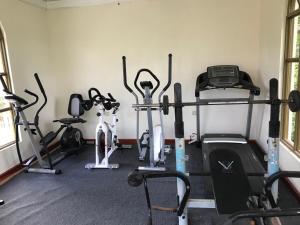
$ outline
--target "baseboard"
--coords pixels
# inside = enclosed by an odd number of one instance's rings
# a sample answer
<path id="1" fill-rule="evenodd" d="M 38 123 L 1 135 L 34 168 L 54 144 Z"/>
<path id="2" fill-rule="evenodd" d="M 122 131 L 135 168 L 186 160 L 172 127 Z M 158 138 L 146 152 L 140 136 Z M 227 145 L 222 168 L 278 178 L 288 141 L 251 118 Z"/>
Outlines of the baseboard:
<path id="1" fill-rule="evenodd" d="M 135 145 L 137 143 L 136 139 L 119 139 L 119 143 L 121 144 L 128 145 Z M 165 139 L 165 143 L 168 145 L 175 145 L 175 139 Z M 95 143 L 95 139 L 85 139 L 85 142 L 86 140 L 88 144 L 93 144 Z M 185 143 L 187 143 L 191 140 L 185 140 Z"/>
<path id="2" fill-rule="evenodd" d="M 1 174 L 0 175 L 0 184 L 2 184 L 6 182 L 13 177 L 23 171 L 24 168 L 19 164 L 9 169 L 5 172 Z M 59 146 L 60 145 L 59 142 L 56 142 L 48 147 L 49 152 L 52 152 L 56 150 Z M 26 159 L 25 158 L 24 162 L 27 162 L 30 158 Z M 44 158 L 45 154 L 45 153 L 43 153 L 42 155 Z"/>
<path id="3" fill-rule="evenodd" d="M 22 171 L 23 167 L 19 164 L 11 168 L 5 172 L 1 174 L 0 175 L 0 185 L 1 185 L 9 180 L 9 179 L 18 174 Z"/>

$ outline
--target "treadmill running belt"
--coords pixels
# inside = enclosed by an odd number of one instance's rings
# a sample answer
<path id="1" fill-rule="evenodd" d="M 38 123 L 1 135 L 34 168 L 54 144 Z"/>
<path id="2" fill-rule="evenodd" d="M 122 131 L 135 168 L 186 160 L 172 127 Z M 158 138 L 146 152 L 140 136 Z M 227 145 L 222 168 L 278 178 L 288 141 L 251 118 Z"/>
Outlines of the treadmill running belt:
<path id="1" fill-rule="evenodd" d="M 239 211 L 248 210 L 247 203 L 248 196 L 250 196 L 251 190 L 249 182 L 241 162 L 241 160 L 238 154 L 230 150 L 226 149 L 219 149 L 211 152 L 209 157 L 210 165 L 211 175 L 216 203 L 216 207 L 219 214 L 230 214 Z"/>

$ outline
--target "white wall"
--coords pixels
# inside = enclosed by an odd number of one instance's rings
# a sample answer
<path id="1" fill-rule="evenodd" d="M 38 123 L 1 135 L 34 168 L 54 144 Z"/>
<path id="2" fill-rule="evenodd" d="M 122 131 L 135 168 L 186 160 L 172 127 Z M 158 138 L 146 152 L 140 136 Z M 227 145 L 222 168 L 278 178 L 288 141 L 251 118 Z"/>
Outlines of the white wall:
<path id="1" fill-rule="evenodd" d="M 279 79 L 280 85 L 282 85 L 282 81 L 284 44 L 285 22 L 285 17 L 287 9 L 287 0 L 263 0 L 261 7 L 261 17 L 260 58 L 259 77 L 261 78 L 261 82 L 265 88 L 269 86 L 269 79 L 273 77 Z M 300 171 L 300 159 L 285 146 L 280 143 L 280 168 L 283 170 L 293 170 Z M 263 120 L 261 124 L 261 130 L 258 141 L 265 151 L 267 150 L 267 145 L 266 141 L 268 136 L 268 124 L 270 111 L 268 106 L 266 106 L 263 115 Z M 300 179 L 293 179 L 292 181 L 299 191 L 300 189 Z M 267 95 L 266 90 L 264 95 Z"/>
<path id="2" fill-rule="evenodd" d="M 183 100 L 194 101 L 194 89 L 197 75 L 205 71 L 207 66 L 219 64 L 238 64 L 241 69 L 249 72 L 253 78 L 255 82 L 260 81 L 257 75 L 259 55 L 259 13 L 260 1 L 236 0 L 217 1 L 197 0 L 141 0 L 123 3 L 119 6 L 115 5 L 108 5 L 89 7 L 52 10 L 47 12 L 47 18 L 49 30 L 50 57 L 54 75 L 61 85 L 54 96 L 57 102 L 55 111 L 57 116 L 64 116 L 69 96 L 72 92 L 86 93 L 90 87 L 94 86 L 100 89 L 103 93 L 110 92 L 121 102 L 120 117 L 120 138 L 134 138 L 135 132 L 135 114 L 130 105 L 135 102 L 133 96 L 124 89 L 122 78 L 122 70 L 121 57 L 126 54 L 128 61 L 129 82 L 132 83 L 137 70 L 142 67 L 150 68 L 165 83 L 167 76 L 167 54 L 172 52 L 174 56 L 173 71 L 173 81 L 181 82 L 183 86 Z M 218 107 L 202 110 L 202 124 L 203 132 L 244 132 L 247 108 L 243 107 Z M 196 130 L 195 116 L 192 115 L 193 108 L 185 108 L 185 133 L 186 137 Z M 88 123 L 84 125 L 84 132 L 87 138 L 93 138 L 96 119 L 95 113 L 93 109 L 86 116 Z M 173 124 L 174 118 L 172 109 L 170 115 L 166 118 L 166 135 L 169 139 L 174 137 Z M 254 120 L 252 138 L 257 137 L 260 120 Z M 259 109 L 255 109 L 254 118 L 261 118 Z M 167 91 L 173 101 L 173 86 Z M 224 91 L 219 91 L 213 96 L 224 96 Z M 146 118 L 141 120 L 146 123 Z"/>
<path id="3" fill-rule="evenodd" d="M 14 85 L 14 91 L 21 96 L 26 96 L 23 91 L 26 88 L 33 91 L 37 91 L 37 87 L 34 80 L 33 75 L 34 72 L 39 72 L 42 80 L 44 81 L 45 86 L 48 90 L 50 95 L 55 92 L 55 80 L 53 77 L 49 77 L 48 68 L 48 51 L 47 40 L 46 19 L 45 11 L 20 2 L 16 0 L 0 0 L 0 20 L 1 26 L 4 30 L 6 36 L 9 60 L 13 83 Z M 7 148 L 0 150 L 0 174 L 4 172 L 8 169 L 18 164 L 17 155 L 15 149 L 15 145 Z M 53 100 L 50 100 L 46 110 L 41 115 L 41 124 L 42 128 L 48 127 L 49 119 L 53 118 L 54 113 L 53 108 Z M 24 132 L 22 130 L 22 137 L 23 139 L 20 146 L 25 158 L 31 155 L 32 153 L 28 140 Z M 28 113 L 29 118 L 33 117 L 32 111 Z"/>

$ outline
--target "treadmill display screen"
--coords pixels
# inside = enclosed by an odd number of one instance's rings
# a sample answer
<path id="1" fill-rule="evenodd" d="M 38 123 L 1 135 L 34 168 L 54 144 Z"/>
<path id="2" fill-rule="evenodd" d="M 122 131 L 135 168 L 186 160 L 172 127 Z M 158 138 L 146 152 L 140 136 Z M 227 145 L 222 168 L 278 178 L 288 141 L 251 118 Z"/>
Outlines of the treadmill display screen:
<path id="1" fill-rule="evenodd" d="M 223 66 L 216 66 L 208 67 L 207 70 L 209 82 L 211 86 L 218 88 L 227 88 L 232 87 L 238 84 L 239 82 L 239 70 L 238 66 L 230 65 L 227 65 Z"/>

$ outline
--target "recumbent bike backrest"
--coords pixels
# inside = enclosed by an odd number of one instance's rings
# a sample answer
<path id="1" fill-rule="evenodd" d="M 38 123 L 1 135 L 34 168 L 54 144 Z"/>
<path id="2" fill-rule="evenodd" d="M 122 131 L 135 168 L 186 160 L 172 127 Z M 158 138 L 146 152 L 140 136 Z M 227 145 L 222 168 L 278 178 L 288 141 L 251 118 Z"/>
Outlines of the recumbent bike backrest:
<path id="1" fill-rule="evenodd" d="M 70 97 L 69 101 L 68 110 L 68 114 L 74 117 L 79 117 L 84 114 L 84 110 L 85 112 L 83 105 L 83 99 L 81 94 L 72 94 Z"/>

